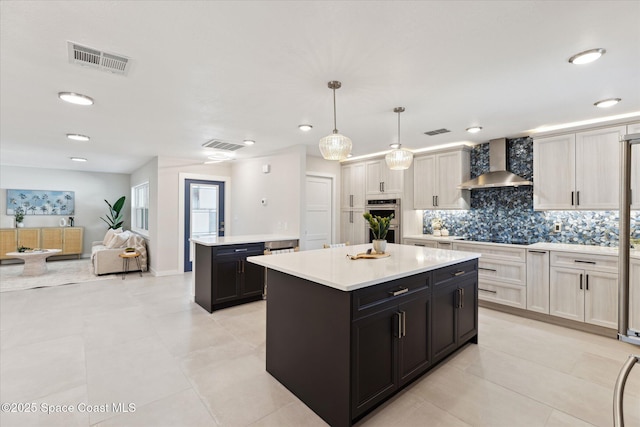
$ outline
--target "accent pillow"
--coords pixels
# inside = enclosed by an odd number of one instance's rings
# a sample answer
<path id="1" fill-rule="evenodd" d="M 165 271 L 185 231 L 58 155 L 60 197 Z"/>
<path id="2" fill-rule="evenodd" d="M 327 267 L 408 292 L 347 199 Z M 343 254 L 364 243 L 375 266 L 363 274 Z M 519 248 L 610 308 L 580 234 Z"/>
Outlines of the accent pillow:
<path id="1" fill-rule="evenodd" d="M 102 243 L 104 246 L 108 246 L 110 241 L 115 236 L 113 235 L 118 234 L 122 232 L 122 228 L 114 229 L 110 228 L 105 235 L 105 236 Z"/>
<path id="2" fill-rule="evenodd" d="M 115 234 L 106 246 L 106 247 L 110 249 L 117 248 L 125 247 L 126 244 L 130 236 L 130 232 L 126 231 L 123 232 Z"/>

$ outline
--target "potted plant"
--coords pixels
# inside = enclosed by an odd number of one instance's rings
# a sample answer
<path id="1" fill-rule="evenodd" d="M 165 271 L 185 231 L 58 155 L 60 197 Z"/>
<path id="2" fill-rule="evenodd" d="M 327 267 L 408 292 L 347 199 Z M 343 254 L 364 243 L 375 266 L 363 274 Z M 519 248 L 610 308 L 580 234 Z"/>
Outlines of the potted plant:
<path id="1" fill-rule="evenodd" d="M 19 207 L 15 209 L 14 218 L 15 216 L 16 226 L 19 228 L 24 227 L 23 221 L 24 219 L 24 209 L 21 207 Z"/>
<path id="2" fill-rule="evenodd" d="M 109 208 L 109 212 L 106 219 L 101 217 L 101 218 L 108 225 L 110 229 L 117 229 L 121 227 L 123 223 L 123 215 L 122 209 L 123 209 L 126 197 L 122 195 L 112 206 L 105 198 L 105 202 Z"/>
<path id="3" fill-rule="evenodd" d="M 369 222 L 369 226 L 372 232 L 374 238 L 373 243 L 373 248 L 376 253 L 384 253 L 386 248 L 386 236 L 390 226 L 390 222 L 394 217 L 393 212 L 389 217 L 374 216 L 367 212 L 363 214 L 363 217 Z"/>

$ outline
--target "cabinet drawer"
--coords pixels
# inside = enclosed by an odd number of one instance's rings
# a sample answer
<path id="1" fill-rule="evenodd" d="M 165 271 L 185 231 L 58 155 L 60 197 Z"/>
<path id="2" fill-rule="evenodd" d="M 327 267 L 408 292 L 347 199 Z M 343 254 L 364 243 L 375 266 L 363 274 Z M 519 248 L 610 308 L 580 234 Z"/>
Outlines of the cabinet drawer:
<path id="1" fill-rule="evenodd" d="M 522 248 L 512 247 L 500 245 L 493 245 L 473 243 L 465 243 L 455 242 L 452 249 L 456 250 L 480 253 L 483 258 L 499 259 L 501 260 L 526 262 L 526 249 Z"/>
<path id="2" fill-rule="evenodd" d="M 404 244 L 407 245 L 419 246 L 424 247 L 437 248 L 438 244 L 436 241 L 432 241 L 413 239 L 404 239 Z"/>
<path id="3" fill-rule="evenodd" d="M 430 291 L 431 276 L 430 273 L 423 273 L 362 289 L 353 292 L 352 303 L 352 314 L 353 320 L 364 317 L 395 304 L 399 304 L 410 297 L 414 296 L 417 292 L 426 291 Z"/>
<path id="4" fill-rule="evenodd" d="M 454 265 L 436 270 L 433 273 L 434 287 L 440 287 L 445 286 L 453 280 L 468 275 L 477 273 L 478 263 L 475 259 L 464 263 Z"/>
<path id="5" fill-rule="evenodd" d="M 485 281 L 479 279 L 478 292 L 478 297 L 480 300 L 484 300 L 519 308 L 526 309 L 526 287 L 507 284 L 486 283 Z"/>
<path id="6" fill-rule="evenodd" d="M 255 243 L 257 244 L 237 245 L 233 245 L 218 247 L 215 253 L 216 256 L 239 255 L 263 255 L 264 251 L 264 243 Z"/>
<path id="7" fill-rule="evenodd" d="M 587 270 L 594 270 L 613 273 L 618 273 L 618 258 L 613 256 L 565 252 L 551 251 L 550 260 L 550 266 L 576 268 Z"/>
<path id="8" fill-rule="evenodd" d="M 492 261 L 481 258 L 479 261 L 478 272 L 480 280 L 499 281 L 521 286 L 526 285 L 526 264 L 508 261 Z"/>

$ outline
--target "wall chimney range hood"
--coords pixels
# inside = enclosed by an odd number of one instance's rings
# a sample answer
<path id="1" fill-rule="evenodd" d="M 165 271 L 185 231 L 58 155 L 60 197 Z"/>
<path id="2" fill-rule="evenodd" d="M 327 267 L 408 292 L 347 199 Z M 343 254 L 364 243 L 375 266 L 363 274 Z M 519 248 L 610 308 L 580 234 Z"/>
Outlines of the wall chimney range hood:
<path id="1" fill-rule="evenodd" d="M 489 154 L 490 172 L 481 175 L 473 179 L 466 181 L 458 186 L 459 189 L 465 189 L 469 190 L 476 189 L 500 187 L 508 187 L 529 186 L 533 185 L 533 183 L 511 172 L 507 171 L 507 142 L 506 138 L 490 140 L 489 145 Z"/>

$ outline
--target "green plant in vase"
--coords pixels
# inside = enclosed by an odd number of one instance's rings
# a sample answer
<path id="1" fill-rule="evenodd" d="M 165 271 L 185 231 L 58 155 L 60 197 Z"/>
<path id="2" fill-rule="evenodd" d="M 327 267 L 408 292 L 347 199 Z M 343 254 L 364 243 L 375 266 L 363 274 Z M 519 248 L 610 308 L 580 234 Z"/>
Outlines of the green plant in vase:
<path id="1" fill-rule="evenodd" d="M 117 229 L 121 227 L 123 223 L 123 218 L 124 214 L 122 211 L 126 198 L 125 196 L 121 196 L 112 206 L 105 198 L 105 202 L 109 208 L 109 212 L 106 219 L 102 217 L 101 218 L 108 225 L 110 229 Z"/>
<path id="2" fill-rule="evenodd" d="M 22 207 L 18 207 L 17 209 L 16 207 L 14 214 L 16 225 L 16 227 L 23 227 L 24 214 L 24 210 Z"/>
<path id="3" fill-rule="evenodd" d="M 367 212 L 362 215 L 368 222 L 374 239 L 373 244 L 375 252 L 380 253 L 384 253 L 386 246 L 386 236 L 389 229 L 391 220 L 395 217 L 393 213 L 389 217 L 375 216 Z"/>

